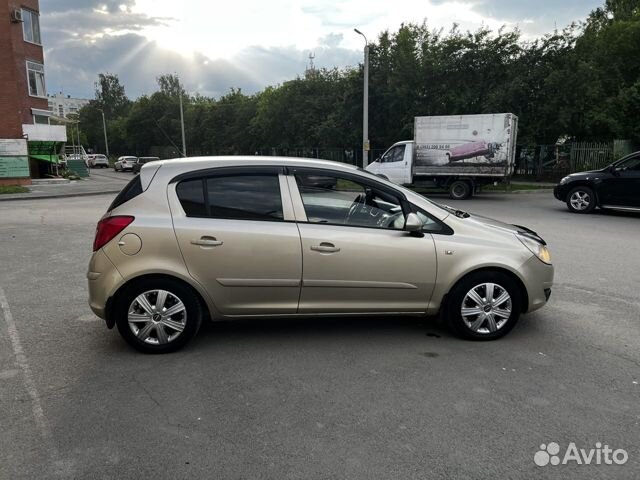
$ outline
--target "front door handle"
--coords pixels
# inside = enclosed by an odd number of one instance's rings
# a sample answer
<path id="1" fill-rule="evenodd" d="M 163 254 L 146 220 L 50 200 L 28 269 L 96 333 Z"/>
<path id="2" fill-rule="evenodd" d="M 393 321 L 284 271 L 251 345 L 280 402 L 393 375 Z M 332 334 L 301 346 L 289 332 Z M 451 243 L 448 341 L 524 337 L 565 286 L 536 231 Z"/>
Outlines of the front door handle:
<path id="1" fill-rule="evenodd" d="M 223 241 L 218 241 L 215 237 L 207 236 L 202 236 L 200 239 L 196 240 L 191 240 L 191 244 L 201 246 L 209 247 L 213 247 L 223 245 Z"/>
<path id="2" fill-rule="evenodd" d="M 334 244 L 327 242 L 321 242 L 320 245 L 314 245 L 310 247 L 312 251 L 317 251 L 323 253 L 335 253 L 340 251 L 340 248 L 336 247 Z"/>

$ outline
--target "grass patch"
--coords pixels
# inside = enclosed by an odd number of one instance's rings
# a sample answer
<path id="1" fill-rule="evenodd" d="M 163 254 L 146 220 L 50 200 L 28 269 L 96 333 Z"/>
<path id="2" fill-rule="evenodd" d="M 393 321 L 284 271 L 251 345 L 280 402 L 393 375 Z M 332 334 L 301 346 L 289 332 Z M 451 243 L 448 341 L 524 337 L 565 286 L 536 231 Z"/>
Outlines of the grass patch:
<path id="1" fill-rule="evenodd" d="M 24 193 L 28 193 L 29 189 L 23 186 L 15 185 L 10 185 L 8 186 L 0 186 L 0 194 L 9 194 Z"/>
<path id="2" fill-rule="evenodd" d="M 482 191 L 493 191 L 504 192 L 520 190 L 548 190 L 554 188 L 546 185 L 534 184 L 519 184 L 511 184 L 511 189 L 507 184 L 489 185 L 482 186 Z"/>

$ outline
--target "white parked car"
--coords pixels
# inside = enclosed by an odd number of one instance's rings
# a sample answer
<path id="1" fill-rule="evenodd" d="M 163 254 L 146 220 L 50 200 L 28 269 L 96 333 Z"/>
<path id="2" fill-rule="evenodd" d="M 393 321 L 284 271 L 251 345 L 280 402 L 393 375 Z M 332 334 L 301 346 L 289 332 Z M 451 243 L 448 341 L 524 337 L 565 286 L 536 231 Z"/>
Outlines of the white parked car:
<path id="1" fill-rule="evenodd" d="M 89 155 L 88 160 L 88 166 L 91 168 L 108 168 L 109 166 L 108 158 L 102 154 L 96 154 L 94 155 Z"/>
<path id="2" fill-rule="evenodd" d="M 134 156 L 120 156 L 114 164 L 114 171 L 132 171 L 133 165 L 137 162 L 138 158 Z"/>

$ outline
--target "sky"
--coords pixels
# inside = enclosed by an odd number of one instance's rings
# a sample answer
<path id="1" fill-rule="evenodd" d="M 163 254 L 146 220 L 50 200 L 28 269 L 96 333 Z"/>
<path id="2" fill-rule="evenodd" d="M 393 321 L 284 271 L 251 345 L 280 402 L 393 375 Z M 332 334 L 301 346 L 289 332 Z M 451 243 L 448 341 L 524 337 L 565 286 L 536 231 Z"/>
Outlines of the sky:
<path id="1" fill-rule="evenodd" d="M 61 92 L 75 97 L 93 98 L 97 73 L 117 73 L 131 99 L 157 90 L 156 77 L 165 73 L 178 73 L 187 91 L 217 98 L 234 88 L 240 88 L 246 93 L 252 93 L 303 74 L 313 54 L 315 67 L 355 67 L 362 61 L 364 40 L 352 30 L 358 27 L 372 42 L 384 30 L 396 31 L 401 23 L 426 21 L 430 28 L 449 30 L 454 22 L 463 30 L 474 30 L 483 26 L 496 30 L 503 26 L 508 29 L 519 28 L 525 38 L 532 39 L 585 18 L 591 10 L 601 5 L 603 0 L 322 0 L 179 0 L 40 0 L 41 25 L 44 48 L 47 89 L 50 94 Z"/>

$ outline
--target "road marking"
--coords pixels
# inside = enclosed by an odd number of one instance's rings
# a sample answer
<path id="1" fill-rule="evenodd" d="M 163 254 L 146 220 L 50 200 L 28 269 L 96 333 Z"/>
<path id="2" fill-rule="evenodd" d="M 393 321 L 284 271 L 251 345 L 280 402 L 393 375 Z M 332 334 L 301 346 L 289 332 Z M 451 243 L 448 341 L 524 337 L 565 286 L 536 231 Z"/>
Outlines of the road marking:
<path id="1" fill-rule="evenodd" d="M 31 370 L 29 363 L 23 349 L 22 344 L 4 291 L 0 286 L 0 305 L 7 328 L 9 337 L 17 364 L 22 371 L 26 390 L 31 399 L 32 412 L 37 426 L 43 439 L 49 441 L 51 437 L 50 433 L 41 403 L 40 398 Z"/>

